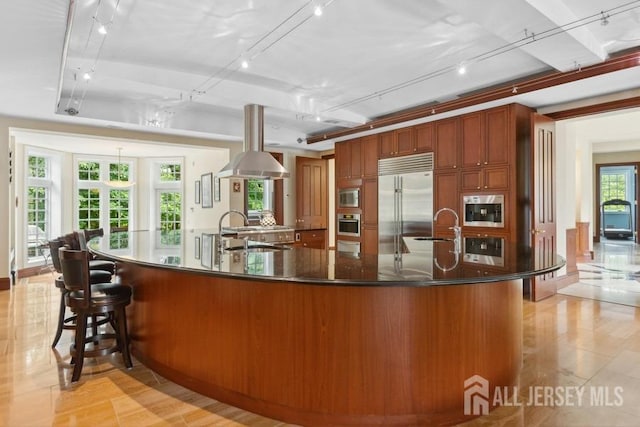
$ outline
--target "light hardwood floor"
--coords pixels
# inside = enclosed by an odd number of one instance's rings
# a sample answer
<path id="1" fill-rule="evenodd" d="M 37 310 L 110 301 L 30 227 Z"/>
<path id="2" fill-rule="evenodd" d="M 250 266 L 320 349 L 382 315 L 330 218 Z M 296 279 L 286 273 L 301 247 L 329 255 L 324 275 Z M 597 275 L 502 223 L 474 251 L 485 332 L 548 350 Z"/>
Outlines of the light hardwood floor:
<path id="1" fill-rule="evenodd" d="M 277 426 L 286 424 L 235 408 L 195 393 L 162 378 L 136 361 L 132 370 L 124 370 L 119 354 L 97 359 L 87 359 L 80 382 L 71 385 L 68 350 L 72 333 L 66 330 L 55 351 L 49 347 L 55 330 L 59 293 L 53 285 L 53 275 L 44 275 L 22 279 L 9 291 L 0 291 L 0 426 L 40 426 L 57 425 L 100 426 L 186 425 L 221 426 Z M 638 426 L 640 421 L 640 309 L 633 307 L 562 295 L 536 303 L 524 302 L 524 341 L 523 368 L 518 389 L 519 398 L 509 400 L 521 406 L 502 406 L 466 425 L 623 426 Z M 586 397 L 580 406 L 528 405 L 530 385 L 559 392 L 571 391 L 575 387 L 612 392 L 609 400 L 592 402 Z M 614 387 L 622 387 L 622 402 L 615 401 Z M 598 403 L 622 404 L 618 406 L 597 406 Z"/>

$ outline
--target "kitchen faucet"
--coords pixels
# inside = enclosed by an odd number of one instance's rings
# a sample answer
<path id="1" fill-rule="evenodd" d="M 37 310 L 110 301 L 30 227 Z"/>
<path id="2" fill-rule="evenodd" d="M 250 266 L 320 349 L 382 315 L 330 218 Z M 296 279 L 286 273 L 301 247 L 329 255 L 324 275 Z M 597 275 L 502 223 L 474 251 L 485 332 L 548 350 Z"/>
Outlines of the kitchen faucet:
<path id="1" fill-rule="evenodd" d="M 459 225 L 459 217 L 455 210 L 445 207 L 438 210 L 434 215 L 433 219 L 434 223 L 437 219 L 440 213 L 444 211 L 449 211 L 454 215 L 455 219 L 455 224 L 453 227 L 449 227 L 449 229 L 453 230 L 454 234 L 455 252 L 458 253 L 461 251 L 461 228 Z"/>
<path id="2" fill-rule="evenodd" d="M 242 212 L 238 210 L 232 209 L 222 214 L 219 220 L 217 242 L 219 252 L 222 252 L 223 248 L 222 237 L 222 222 L 225 217 L 230 214 L 233 213 L 243 216 L 245 226 L 249 225 L 249 221 L 247 216 Z"/>

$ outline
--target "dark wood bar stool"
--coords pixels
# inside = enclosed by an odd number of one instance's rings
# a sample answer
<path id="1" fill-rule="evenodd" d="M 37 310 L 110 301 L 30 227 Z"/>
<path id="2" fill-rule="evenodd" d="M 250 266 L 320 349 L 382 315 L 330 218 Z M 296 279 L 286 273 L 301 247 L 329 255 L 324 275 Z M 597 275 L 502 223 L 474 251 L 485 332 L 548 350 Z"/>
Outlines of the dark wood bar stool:
<path id="1" fill-rule="evenodd" d="M 62 275 L 62 270 L 59 257 L 59 248 L 65 246 L 65 241 L 62 237 L 49 241 L 50 252 L 52 264 L 55 270 L 59 275 L 54 279 L 54 283 L 61 293 L 59 308 L 58 322 L 55 336 L 52 344 L 52 348 L 57 345 L 62 334 L 63 330 L 75 330 L 76 326 L 76 315 L 66 316 L 66 311 L 65 296 L 67 292 L 64 286 L 64 279 Z M 108 271 L 95 269 L 90 271 L 90 283 L 95 284 L 101 283 L 103 287 L 112 280 L 112 274 Z M 96 319 L 94 327 L 97 327 L 100 320 Z"/>
<path id="2" fill-rule="evenodd" d="M 104 235 L 103 228 L 98 229 L 85 229 L 78 232 L 75 232 L 78 243 L 78 247 L 72 247 L 72 249 L 88 250 L 87 243 L 91 238 Z M 116 273 L 116 264 L 112 261 L 96 258 L 93 254 L 89 253 L 89 265 L 90 269 L 94 269 L 110 271 L 112 275 Z"/>
<path id="3" fill-rule="evenodd" d="M 118 351 L 122 353 L 124 363 L 127 368 L 133 367 L 129 349 L 129 341 L 127 328 L 125 307 L 130 304 L 132 291 L 130 287 L 125 285 L 101 284 L 90 284 L 88 252 L 68 249 L 62 246 L 59 250 L 59 257 L 61 265 L 64 284 L 66 290 L 65 303 L 77 316 L 74 343 L 71 347 L 72 362 L 74 366 L 72 377 L 72 382 L 77 381 L 80 377 L 85 357 L 92 357 L 103 356 Z M 97 315 L 109 315 L 109 321 L 114 329 L 114 333 L 99 333 L 95 331 L 87 337 L 87 331 L 90 318 Z"/>

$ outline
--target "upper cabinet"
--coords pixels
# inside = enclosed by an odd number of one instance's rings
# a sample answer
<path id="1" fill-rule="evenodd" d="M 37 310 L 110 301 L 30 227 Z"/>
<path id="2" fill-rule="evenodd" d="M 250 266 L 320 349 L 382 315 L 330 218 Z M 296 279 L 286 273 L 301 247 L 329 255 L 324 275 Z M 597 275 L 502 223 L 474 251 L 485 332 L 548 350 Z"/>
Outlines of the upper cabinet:
<path id="1" fill-rule="evenodd" d="M 435 143 L 434 152 L 436 169 L 457 169 L 459 165 L 458 152 L 459 143 L 458 138 L 458 130 L 459 118 L 452 118 L 435 122 Z"/>
<path id="2" fill-rule="evenodd" d="M 377 176 L 377 172 L 378 134 L 341 142 L 335 144 L 335 159 L 336 177 L 339 179 L 359 179 L 365 177 L 373 177 Z"/>
<path id="3" fill-rule="evenodd" d="M 506 106 L 464 115 L 461 118 L 462 167 L 469 167 L 503 165 L 508 164 L 509 160 L 510 145 L 509 132 L 513 126 L 509 127 L 509 107 Z"/>
<path id="4" fill-rule="evenodd" d="M 392 131 L 380 134 L 379 147 L 379 158 L 385 158 L 410 155 L 416 153 L 433 151 L 434 143 L 434 123 L 428 123 L 423 125 L 399 129 Z"/>

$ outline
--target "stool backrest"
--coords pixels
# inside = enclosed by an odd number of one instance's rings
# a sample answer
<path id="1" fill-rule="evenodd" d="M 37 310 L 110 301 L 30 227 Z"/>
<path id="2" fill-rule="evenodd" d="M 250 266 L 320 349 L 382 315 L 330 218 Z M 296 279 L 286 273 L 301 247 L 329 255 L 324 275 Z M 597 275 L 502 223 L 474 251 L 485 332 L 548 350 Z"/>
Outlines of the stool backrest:
<path id="1" fill-rule="evenodd" d="M 60 238 L 49 241 L 49 245 L 51 258 L 54 268 L 58 273 L 62 273 L 59 255 L 59 248 L 64 246 L 64 241 Z"/>
<path id="2" fill-rule="evenodd" d="M 82 291 L 85 304 L 88 306 L 91 296 L 90 275 L 89 270 L 88 255 L 87 251 L 69 249 L 62 246 L 59 250 L 59 255 L 65 288 L 70 291 Z"/>

